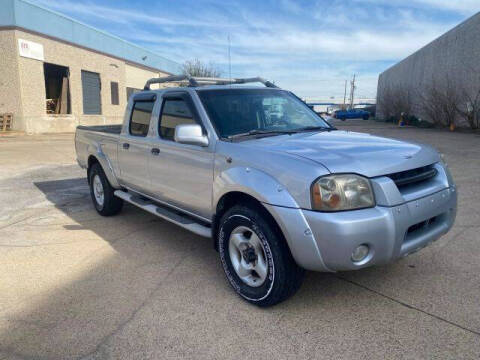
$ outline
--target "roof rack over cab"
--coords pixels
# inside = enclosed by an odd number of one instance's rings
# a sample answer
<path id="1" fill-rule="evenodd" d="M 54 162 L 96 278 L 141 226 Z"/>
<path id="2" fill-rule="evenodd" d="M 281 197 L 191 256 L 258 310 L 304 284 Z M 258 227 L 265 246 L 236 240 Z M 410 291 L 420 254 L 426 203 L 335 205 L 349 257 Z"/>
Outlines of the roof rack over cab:
<path id="1" fill-rule="evenodd" d="M 144 90 L 150 90 L 150 85 L 155 84 L 175 82 L 186 84 L 189 86 L 194 87 L 204 85 L 217 85 L 240 84 L 251 83 L 255 82 L 259 82 L 270 88 L 278 88 L 275 84 L 260 77 L 246 78 L 237 78 L 231 79 L 208 77 L 193 77 L 189 75 L 175 75 L 171 76 L 157 78 L 152 78 L 147 81 L 144 87 Z"/>

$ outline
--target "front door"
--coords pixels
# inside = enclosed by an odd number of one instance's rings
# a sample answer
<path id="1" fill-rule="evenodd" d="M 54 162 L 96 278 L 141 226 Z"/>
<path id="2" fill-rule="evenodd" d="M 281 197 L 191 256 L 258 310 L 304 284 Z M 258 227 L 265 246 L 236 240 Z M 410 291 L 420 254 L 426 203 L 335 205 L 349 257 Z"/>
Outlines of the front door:
<path id="1" fill-rule="evenodd" d="M 144 193 L 148 192 L 150 182 L 148 168 L 148 159 L 151 152 L 151 145 L 147 139 L 152 115 L 152 111 L 155 103 L 155 97 L 142 96 L 144 97 L 134 98 L 127 131 L 122 133 L 119 139 L 118 150 L 118 158 L 120 169 L 120 180 L 122 184 L 134 190 Z"/>
<path id="2" fill-rule="evenodd" d="M 150 180 L 151 185 L 150 192 L 154 194 L 155 198 L 204 218 L 210 219 L 212 211 L 211 210 L 213 167 L 214 155 L 212 146 L 206 147 L 178 143 L 174 141 L 175 126 L 182 124 L 202 124 L 189 94 L 185 92 L 166 93 L 163 97 L 159 121 L 158 140 L 154 144 L 160 150 L 157 155 L 149 157 Z"/>

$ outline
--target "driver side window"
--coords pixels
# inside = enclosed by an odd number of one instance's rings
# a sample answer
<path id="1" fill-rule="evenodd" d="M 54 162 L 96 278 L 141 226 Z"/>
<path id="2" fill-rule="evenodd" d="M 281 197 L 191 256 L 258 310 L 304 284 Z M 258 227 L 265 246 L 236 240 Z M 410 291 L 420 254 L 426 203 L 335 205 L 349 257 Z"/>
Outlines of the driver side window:
<path id="1" fill-rule="evenodd" d="M 164 100 L 162 108 L 162 112 L 160 118 L 160 122 L 159 131 L 161 138 L 172 141 L 174 141 L 175 127 L 181 124 L 196 124 L 196 121 L 195 121 L 188 105 L 184 99 L 180 98 L 168 98 Z"/>

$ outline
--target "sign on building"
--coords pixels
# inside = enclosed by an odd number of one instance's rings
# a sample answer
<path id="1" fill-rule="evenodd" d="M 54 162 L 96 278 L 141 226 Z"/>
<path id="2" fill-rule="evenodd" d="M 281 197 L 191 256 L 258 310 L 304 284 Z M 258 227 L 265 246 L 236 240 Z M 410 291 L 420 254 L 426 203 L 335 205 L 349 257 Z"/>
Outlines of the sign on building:
<path id="1" fill-rule="evenodd" d="M 19 47 L 19 54 L 20 56 L 34 59 L 44 61 L 44 52 L 43 45 L 41 44 L 26 40 L 22 39 L 18 39 Z"/>

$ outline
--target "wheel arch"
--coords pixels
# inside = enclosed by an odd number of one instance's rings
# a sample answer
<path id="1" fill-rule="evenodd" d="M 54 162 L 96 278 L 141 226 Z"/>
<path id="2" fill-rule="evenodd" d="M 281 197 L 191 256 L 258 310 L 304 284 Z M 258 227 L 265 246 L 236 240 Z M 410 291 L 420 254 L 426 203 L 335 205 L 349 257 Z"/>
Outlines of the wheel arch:
<path id="1" fill-rule="evenodd" d="M 221 198 L 226 194 L 232 192 L 240 192 L 250 196 L 261 203 L 266 203 L 279 206 L 297 208 L 299 207 L 296 201 L 285 186 L 281 184 L 278 180 L 263 171 L 257 169 L 240 166 L 226 169 L 216 176 L 213 183 L 213 204 L 212 208 L 215 209 Z"/>
<path id="2" fill-rule="evenodd" d="M 274 178 L 268 174 L 260 170 L 247 167 L 240 166 L 229 168 L 221 172 L 215 177 L 213 185 L 213 197 L 212 208 L 214 211 L 212 227 L 212 232 L 215 249 L 217 247 L 216 240 L 218 228 L 218 223 L 222 215 L 233 204 L 243 201 L 257 207 L 266 214 L 275 226 L 279 229 L 282 236 L 284 236 L 273 216 L 263 204 L 268 204 L 296 208 L 298 208 L 298 204 L 285 187 Z"/>
<path id="3" fill-rule="evenodd" d="M 112 187 L 116 188 L 120 188 L 120 186 L 115 175 L 112 167 L 107 157 L 101 152 L 94 153 L 90 153 L 87 160 L 87 180 L 90 181 L 90 171 L 92 166 L 97 163 L 101 166 L 108 180 Z"/>
<path id="4" fill-rule="evenodd" d="M 105 171 L 101 163 L 97 157 L 90 155 L 87 160 L 88 167 L 87 168 L 87 177 L 90 189 L 91 198 L 98 213 L 103 216 L 111 216 L 120 212 L 123 206 L 123 200 L 114 195 L 115 189 L 112 187 L 108 178 L 108 172 Z M 102 190 L 101 194 L 97 194 L 98 187 L 91 181 L 96 178 L 100 179 Z M 101 203 L 97 196 L 101 196 Z"/>
<path id="5" fill-rule="evenodd" d="M 231 191 L 222 195 L 216 205 L 212 225 L 212 236 L 214 249 L 218 251 L 218 246 L 217 239 L 220 220 L 222 217 L 229 209 L 238 204 L 243 204 L 256 209 L 262 213 L 266 217 L 267 221 L 273 225 L 285 242 L 285 238 L 283 232 L 274 217 L 261 201 L 249 194 L 241 191 Z"/>

